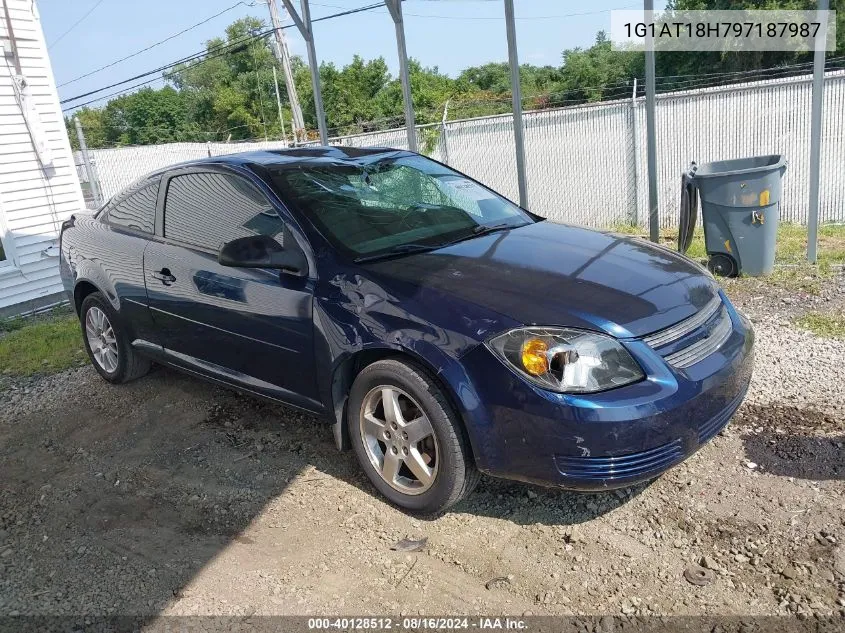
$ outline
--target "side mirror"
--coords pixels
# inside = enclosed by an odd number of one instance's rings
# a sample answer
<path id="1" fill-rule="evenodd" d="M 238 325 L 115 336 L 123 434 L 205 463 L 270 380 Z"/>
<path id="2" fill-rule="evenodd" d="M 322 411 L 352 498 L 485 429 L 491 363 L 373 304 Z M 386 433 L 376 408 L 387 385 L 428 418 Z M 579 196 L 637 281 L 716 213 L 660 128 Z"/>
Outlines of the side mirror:
<path id="1" fill-rule="evenodd" d="M 256 235 L 236 239 L 226 243 L 221 248 L 218 255 L 219 265 L 231 267 L 278 269 L 297 276 L 306 276 L 308 269 L 307 260 L 302 252 L 298 248 L 286 249 L 270 236 L 264 235 Z"/>

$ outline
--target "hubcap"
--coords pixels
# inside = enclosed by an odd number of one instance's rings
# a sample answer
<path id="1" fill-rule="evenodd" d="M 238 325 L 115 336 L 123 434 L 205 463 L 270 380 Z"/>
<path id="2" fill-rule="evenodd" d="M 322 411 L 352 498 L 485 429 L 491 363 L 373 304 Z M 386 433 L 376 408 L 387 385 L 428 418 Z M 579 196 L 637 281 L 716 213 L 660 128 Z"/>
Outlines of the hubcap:
<path id="1" fill-rule="evenodd" d="M 86 337 L 95 361 L 102 369 L 109 373 L 116 371 L 118 363 L 118 350 L 114 331 L 105 313 L 99 307 L 92 307 L 86 312 L 85 324 Z"/>
<path id="2" fill-rule="evenodd" d="M 360 433 L 370 462 L 386 483 L 402 493 L 414 495 L 423 493 L 433 485 L 439 465 L 438 445 L 431 423 L 417 402 L 401 389 L 391 386 L 379 386 L 370 391 L 364 399 L 360 414 Z"/>

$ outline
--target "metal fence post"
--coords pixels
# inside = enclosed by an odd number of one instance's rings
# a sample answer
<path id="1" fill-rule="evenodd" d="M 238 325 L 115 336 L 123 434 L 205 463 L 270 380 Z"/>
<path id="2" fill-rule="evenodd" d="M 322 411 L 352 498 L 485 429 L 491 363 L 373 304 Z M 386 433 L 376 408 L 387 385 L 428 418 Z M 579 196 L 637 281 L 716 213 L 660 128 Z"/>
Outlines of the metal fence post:
<path id="1" fill-rule="evenodd" d="M 441 130 L 440 139 L 442 150 L 441 154 L 442 162 L 448 165 L 449 163 L 449 156 L 448 133 L 447 119 L 449 100 L 448 98 L 444 106 L 441 122 Z"/>
<path id="2" fill-rule="evenodd" d="M 817 21 L 821 22 L 821 27 L 815 42 L 811 108 L 811 129 L 809 167 L 809 193 L 807 258 L 810 263 L 815 264 L 817 260 L 819 212 L 820 160 L 821 146 L 824 81 L 825 52 L 827 36 L 827 20 L 821 18 L 821 14 L 817 13 Z M 818 12 L 829 10 L 829 0 L 818 0 Z"/>
<path id="3" fill-rule="evenodd" d="M 520 207 L 528 210 L 528 194 L 526 176 L 524 139 L 523 134 L 522 103 L 520 77 L 514 15 L 514 5 L 513 0 L 504 0 L 505 7 L 506 27 L 511 80 L 514 134 Z"/>
<path id="4" fill-rule="evenodd" d="M 417 141 L 411 87 L 409 76 L 408 63 L 401 0 L 384 0 L 394 22 L 399 60 L 400 78 L 402 88 L 404 105 L 407 138 L 410 151 L 417 152 Z"/>
<path id="5" fill-rule="evenodd" d="M 97 176 L 94 172 L 90 158 L 87 145 L 82 126 L 77 116 L 73 118 L 83 159 L 84 164 L 95 203 L 98 207 L 102 205 L 103 201 Z"/>
<path id="6" fill-rule="evenodd" d="M 656 119 L 655 114 L 655 55 L 653 38 L 651 36 L 651 31 L 647 29 L 646 34 L 645 64 L 646 86 L 646 116 L 647 150 L 648 189 L 649 197 L 649 231 L 650 241 L 659 242 L 659 223 L 657 177 Z M 644 0 L 645 19 L 646 23 L 653 22 L 653 0 Z"/>
<path id="7" fill-rule="evenodd" d="M 638 166 L 639 154 L 639 134 L 637 122 L 637 90 L 638 84 L 636 76 L 633 81 L 633 86 L 630 110 L 630 124 L 632 159 L 632 180 L 633 198 L 632 202 L 629 206 L 629 221 L 632 226 L 637 226 L 639 219 L 639 170 Z"/>

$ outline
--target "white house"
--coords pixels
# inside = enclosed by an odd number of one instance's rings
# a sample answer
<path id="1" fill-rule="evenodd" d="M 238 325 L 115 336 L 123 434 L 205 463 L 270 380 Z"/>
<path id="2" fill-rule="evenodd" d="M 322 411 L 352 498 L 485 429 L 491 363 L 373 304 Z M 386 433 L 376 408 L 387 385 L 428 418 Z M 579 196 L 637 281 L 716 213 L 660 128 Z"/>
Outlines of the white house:
<path id="1" fill-rule="evenodd" d="M 84 209 L 84 203 L 62 114 L 42 28 L 34 0 L 0 0 L 0 105 L 0 271 L 0 317 L 36 309 L 64 300 L 58 267 L 58 238 L 61 222 L 73 212 Z"/>

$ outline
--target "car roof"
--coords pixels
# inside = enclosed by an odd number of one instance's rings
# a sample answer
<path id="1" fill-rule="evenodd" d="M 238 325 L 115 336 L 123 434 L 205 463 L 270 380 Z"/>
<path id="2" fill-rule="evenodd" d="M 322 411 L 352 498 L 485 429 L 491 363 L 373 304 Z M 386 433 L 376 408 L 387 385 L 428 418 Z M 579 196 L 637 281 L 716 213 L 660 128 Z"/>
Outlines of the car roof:
<path id="1" fill-rule="evenodd" d="M 215 165 L 247 166 L 251 165 L 274 166 L 298 166 L 320 164 L 335 164 L 339 162 L 354 164 L 365 164 L 380 155 L 401 153 L 406 155 L 408 151 L 385 147 L 374 147 L 364 148 L 341 146 L 307 146 L 287 149 L 245 152 L 211 157 L 183 162 L 157 170 L 151 176 L 159 175 L 177 169 Z"/>

